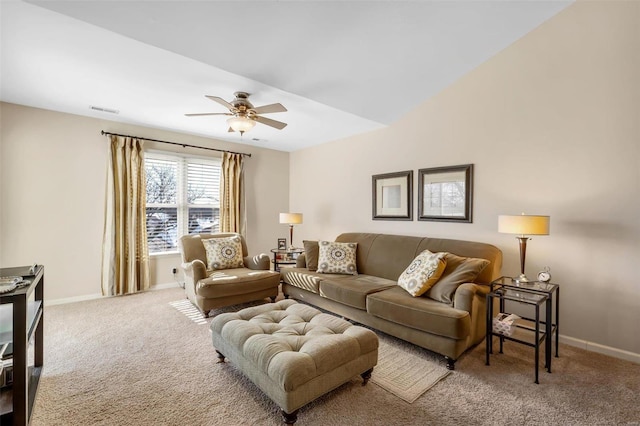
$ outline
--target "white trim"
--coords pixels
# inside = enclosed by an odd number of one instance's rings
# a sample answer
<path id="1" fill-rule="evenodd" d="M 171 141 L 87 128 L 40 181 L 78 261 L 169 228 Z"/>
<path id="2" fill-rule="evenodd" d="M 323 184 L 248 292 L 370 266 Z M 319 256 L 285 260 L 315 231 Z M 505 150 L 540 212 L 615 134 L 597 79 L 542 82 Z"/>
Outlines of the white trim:
<path id="1" fill-rule="evenodd" d="M 169 257 L 180 256 L 181 253 L 177 250 L 175 251 L 169 251 L 161 252 L 149 253 L 150 258 L 155 257 Z"/>
<path id="2" fill-rule="evenodd" d="M 51 306 L 63 304 L 72 303 L 91 300 L 102 298 L 102 294 L 98 293 L 97 294 L 93 294 L 59 299 L 47 300 L 44 301 L 44 306 Z"/>
<path id="3" fill-rule="evenodd" d="M 45 300 L 44 306 L 51 306 L 72 303 L 91 300 L 99 299 L 105 297 L 115 297 L 113 296 L 104 296 L 99 293 L 87 295 L 56 299 L 49 300 Z M 147 291 L 153 291 L 166 289 L 171 288 L 181 288 L 178 282 L 173 282 L 169 283 L 158 284 L 150 287 Z"/>
<path id="4" fill-rule="evenodd" d="M 635 363 L 640 364 L 640 354 L 595 343 L 562 335 L 560 335 L 559 339 L 561 343 L 580 348 L 588 351 L 602 354 L 629 361 Z"/>

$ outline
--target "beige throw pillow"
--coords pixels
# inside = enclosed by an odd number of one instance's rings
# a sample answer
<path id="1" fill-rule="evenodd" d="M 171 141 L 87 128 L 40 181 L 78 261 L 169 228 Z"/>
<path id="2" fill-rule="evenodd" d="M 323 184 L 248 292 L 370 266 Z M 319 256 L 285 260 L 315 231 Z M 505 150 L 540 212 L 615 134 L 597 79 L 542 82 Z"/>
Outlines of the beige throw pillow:
<path id="1" fill-rule="evenodd" d="M 239 236 L 231 236 L 233 237 L 215 238 L 207 239 L 202 241 L 205 248 L 207 260 L 207 268 L 211 270 L 216 270 L 238 268 L 243 267 L 243 256 L 241 240 Z"/>
<path id="2" fill-rule="evenodd" d="M 450 253 L 445 254 L 446 267 L 440 279 L 424 294 L 428 297 L 437 301 L 449 304 L 453 304 L 453 296 L 459 285 L 469 282 L 473 282 L 482 271 L 490 263 L 487 259 L 461 257 Z"/>
<path id="3" fill-rule="evenodd" d="M 432 287 L 436 283 L 443 273 L 446 266 L 445 253 L 433 253 L 428 250 L 425 250 L 418 255 L 398 278 L 398 285 L 415 297 L 420 296 Z"/>
<path id="4" fill-rule="evenodd" d="M 313 241 L 303 240 L 304 250 L 305 248 L 305 253 L 306 265 L 309 271 L 316 271 L 318 267 L 319 250 L 319 246 L 318 241 Z"/>
<path id="5" fill-rule="evenodd" d="M 356 256 L 357 243 L 346 243 L 323 241 L 319 241 L 319 252 L 317 273 L 323 273 L 344 274 L 357 275 Z"/>

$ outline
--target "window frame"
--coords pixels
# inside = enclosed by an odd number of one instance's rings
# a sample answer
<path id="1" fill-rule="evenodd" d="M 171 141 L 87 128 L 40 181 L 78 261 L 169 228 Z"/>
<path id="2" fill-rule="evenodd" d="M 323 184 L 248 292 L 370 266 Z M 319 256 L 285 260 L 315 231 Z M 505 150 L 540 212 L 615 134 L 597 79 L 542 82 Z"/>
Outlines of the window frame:
<path id="1" fill-rule="evenodd" d="M 219 194 L 216 202 L 209 204 L 198 204 L 188 203 L 188 162 L 209 164 L 218 166 L 219 175 L 218 180 L 220 185 L 222 178 L 221 166 L 222 158 L 213 156 L 202 156 L 191 154 L 185 154 L 168 151 L 152 150 L 145 150 L 145 174 L 146 172 L 146 160 L 156 160 L 175 161 L 177 166 L 176 171 L 177 176 L 176 189 L 176 204 L 162 203 L 149 203 L 145 201 L 145 212 L 148 207 L 155 208 L 176 208 L 177 240 L 182 236 L 189 234 L 189 208 L 207 208 L 218 209 L 218 216 L 219 218 L 220 205 Z M 159 256 L 179 254 L 179 248 L 176 240 L 176 250 L 171 250 L 157 251 L 153 252 L 149 251 L 149 256 Z"/>

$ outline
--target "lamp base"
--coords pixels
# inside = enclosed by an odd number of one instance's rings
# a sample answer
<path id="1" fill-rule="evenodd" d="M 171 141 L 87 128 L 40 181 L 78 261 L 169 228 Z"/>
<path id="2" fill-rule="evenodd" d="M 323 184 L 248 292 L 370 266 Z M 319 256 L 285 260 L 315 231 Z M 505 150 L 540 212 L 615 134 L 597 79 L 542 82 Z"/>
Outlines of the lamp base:
<path id="1" fill-rule="evenodd" d="M 527 283 L 531 282 L 526 276 L 525 274 L 521 274 L 517 277 L 513 278 L 513 281 L 516 283 Z"/>

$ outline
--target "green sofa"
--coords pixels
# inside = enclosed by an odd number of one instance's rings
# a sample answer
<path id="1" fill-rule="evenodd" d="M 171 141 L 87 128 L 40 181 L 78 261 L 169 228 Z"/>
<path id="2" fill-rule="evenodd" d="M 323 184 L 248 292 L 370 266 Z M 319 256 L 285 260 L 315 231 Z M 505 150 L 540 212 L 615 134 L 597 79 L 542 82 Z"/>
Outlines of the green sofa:
<path id="1" fill-rule="evenodd" d="M 489 283 L 500 276 L 502 261 L 502 253 L 496 246 L 478 242 L 433 238 L 367 233 L 343 233 L 336 238 L 337 242 L 357 242 L 356 259 L 358 275 L 340 275 L 314 272 L 307 267 L 307 252 L 299 256 L 295 267 L 281 269 L 282 289 L 285 296 L 308 303 L 407 341 L 444 356 L 449 369 L 453 370 L 456 361 L 467 349 L 483 340 L 486 330 L 486 295 L 489 290 Z M 435 252 L 448 252 L 462 257 L 485 259 L 489 262 L 473 282 L 464 282 L 449 292 L 429 293 L 437 287 L 419 297 L 414 297 L 397 284 L 397 280 L 414 258 L 425 249 Z M 311 247 L 313 243 L 305 242 L 306 247 Z"/>

